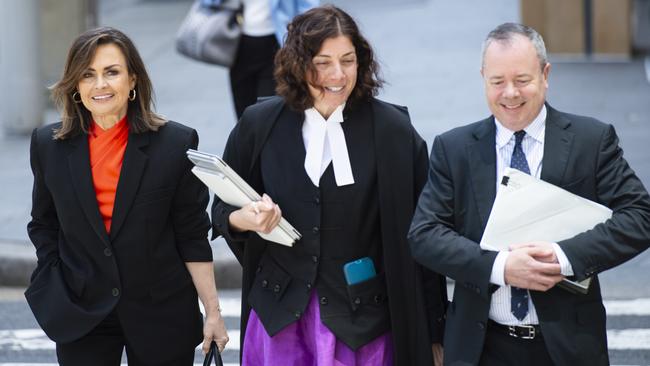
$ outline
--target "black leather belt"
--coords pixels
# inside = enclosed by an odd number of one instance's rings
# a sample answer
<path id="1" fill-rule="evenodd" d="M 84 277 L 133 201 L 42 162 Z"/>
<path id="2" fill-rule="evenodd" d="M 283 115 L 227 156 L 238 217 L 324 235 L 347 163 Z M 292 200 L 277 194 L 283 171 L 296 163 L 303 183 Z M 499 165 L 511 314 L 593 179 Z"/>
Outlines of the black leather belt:
<path id="1" fill-rule="evenodd" d="M 488 323 L 488 327 L 515 338 L 524 339 L 526 340 L 541 339 L 542 335 L 540 325 L 521 325 L 513 326 L 505 325 L 489 320 Z"/>

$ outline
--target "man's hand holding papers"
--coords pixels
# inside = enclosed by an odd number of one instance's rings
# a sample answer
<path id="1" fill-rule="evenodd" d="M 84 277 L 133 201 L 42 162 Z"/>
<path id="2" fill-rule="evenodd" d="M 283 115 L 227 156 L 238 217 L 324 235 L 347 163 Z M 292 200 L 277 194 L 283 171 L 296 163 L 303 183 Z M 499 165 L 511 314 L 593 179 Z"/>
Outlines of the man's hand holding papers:
<path id="1" fill-rule="evenodd" d="M 554 286 L 565 278 L 561 273 L 561 267 L 552 244 L 547 242 L 530 242 L 510 245 L 508 256 L 506 260 L 504 272 L 504 277 L 506 284 L 531 290 L 546 291 Z"/>

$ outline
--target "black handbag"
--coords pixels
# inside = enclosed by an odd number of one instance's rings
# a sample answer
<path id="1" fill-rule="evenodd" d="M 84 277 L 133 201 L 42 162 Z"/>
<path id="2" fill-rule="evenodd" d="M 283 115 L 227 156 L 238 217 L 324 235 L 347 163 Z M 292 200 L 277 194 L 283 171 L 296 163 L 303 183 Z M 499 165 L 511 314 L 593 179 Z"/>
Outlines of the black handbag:
<path id="1" fill-rule="evenodd" d="M 209 366 L 212 364 L 212 360 L 214 360 L 214 364 L 217 366 L 223 366 L 223 362 L 220 354 L 217 347 L 216 342 L 212 341 L 211 343 L 209 352 L 206 355 L 203 364 L 203 366 Z"/>
<path id="2" fill-rule="evenodd" d="M 234 63 L 242 31 L 241 27 L 243 6 L 240 0 L 224 0 L 215 5 L 205 5 L 199 0 L 195 1 L 179 29 L 176 36 L 176 48 L 178 52 L 192 59 L 211 64 L 229 67 Z"/>

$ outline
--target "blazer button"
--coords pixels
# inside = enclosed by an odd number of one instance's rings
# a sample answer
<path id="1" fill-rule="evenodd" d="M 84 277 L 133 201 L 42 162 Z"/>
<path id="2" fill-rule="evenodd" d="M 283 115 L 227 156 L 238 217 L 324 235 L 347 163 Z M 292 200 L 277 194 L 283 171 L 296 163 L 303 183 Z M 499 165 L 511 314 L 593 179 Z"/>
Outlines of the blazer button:
<path id="1" fill-rule="evenodd" d="M 312 262 L 314 263 L 318 263 L 318 257 L 316 256 L 312 256 Z"/>
<path id="2" fill-rule="evenodd" d="M 313 228 L 312 230 L 314 234 L 318 234 L 319 232 L 319 227 L 313 227 Z"/>
<path id="3" fill-rule="evenodd" d="M 354 299 L 354 304 L 359 305 L 361 304 L 361 299 L 358 297 Z"/>
<path id="4" fill-rule="evenodd" d="M 262 267 L 260 266 L 258 266 L 256 270 L 256 273 L 259 273 L 261 271 Z"/>
<path id="5" fill-rule="evenodd" d="M 477 325 L 479 329 L 484 330 L 485 328 L 485 323 L 483 322 L 477 322 Z"/>
<path id="6" fill-rule="evenodd" d="M 312 285 L 309 281 L 306 285 L 306 286 L 308 290 L 312 288 Z"/>
<path id="7" fill-rule="evenodd" d="M 321 297 L 320 300 L 320 304 L 322 305 L 326 305 L 328 304 L 328 300 L 327 297 Z"/>
<path id="8" fill-rule="evenodd" d="M 273 290 L 275 293 L 279 293 L 281 289 L 281 286 L 278 284 L 276 284 L 273 289 Z"/>
<path id="9" fill-rule="evenodd" d="M 119 296 L 120 292 L 118 288 L 113 288 L 112 291 L 112 296 L 116 297 Z"/>
<path id="10" fill-rule="evenodd" d="M 320 199 L 319 197 L 315 197 L 314 200 L 315 204 L 318 204 L 316 205 L 320 204 Z"/>
<path id="11" fill-rule="evenodd" d="M 300 311 L 296 311 L 295 313 L 294 311 L 294 315 L 296 319 L 299 319 L 301 315 L 301 312 Z"/>
<path id="12" fill-rule="evenodd" d="M 383 302 L 383 296 L 382 294 L 378 294 L 374 296 L 374 300 L 376 304 L 380 304 L 379 303 Z"/>
<path id="13" fill-rule="evenodd" d="M 104 254 L 106 257 L 110 257 L 112 254 L 111 250 L 109 249 L 111 248 L 105 248 L 104 250 Z"/>
<path id="14" fill-rule="evenodd" d="M 267 288 L 268 286 L 268 282 L 267 280 L 263 280 L 261 283 L 261 285 L 263 288 Z"/>

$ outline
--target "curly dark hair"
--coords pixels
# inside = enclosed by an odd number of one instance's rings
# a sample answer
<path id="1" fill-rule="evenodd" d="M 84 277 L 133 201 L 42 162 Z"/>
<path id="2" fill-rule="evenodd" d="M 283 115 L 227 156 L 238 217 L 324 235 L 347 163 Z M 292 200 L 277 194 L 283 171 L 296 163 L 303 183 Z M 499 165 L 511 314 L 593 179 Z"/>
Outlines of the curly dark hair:
<path id="1" fill-rule="evenodd" d="M 307 84 L 307 73 L 311 73 L 312 80 L 317 78 L 317 72 L 312 61 L 313 57 L 317 55 L 325 40 L 342 36 L 348 37 L 354 46 L 358 64 L 356 84 L 346 104 L 353 105 L 361 101 L 366 101 L 377 94 L 383 83 L 379 73 L 379 66 L 374 57 L 374 53 L 369 43 L 361 34 L 353 18 L 341 9 L 331 5 L 326 5 L 315 8 L 295 17 L 287 27 L 288 31 L 284 45 L 276 54 L 274 75 L 277 83 L 276 92 L 285 99 L 288 106 L 295 110 L 301 111 L 312 107 L 314 103 Z"/>

